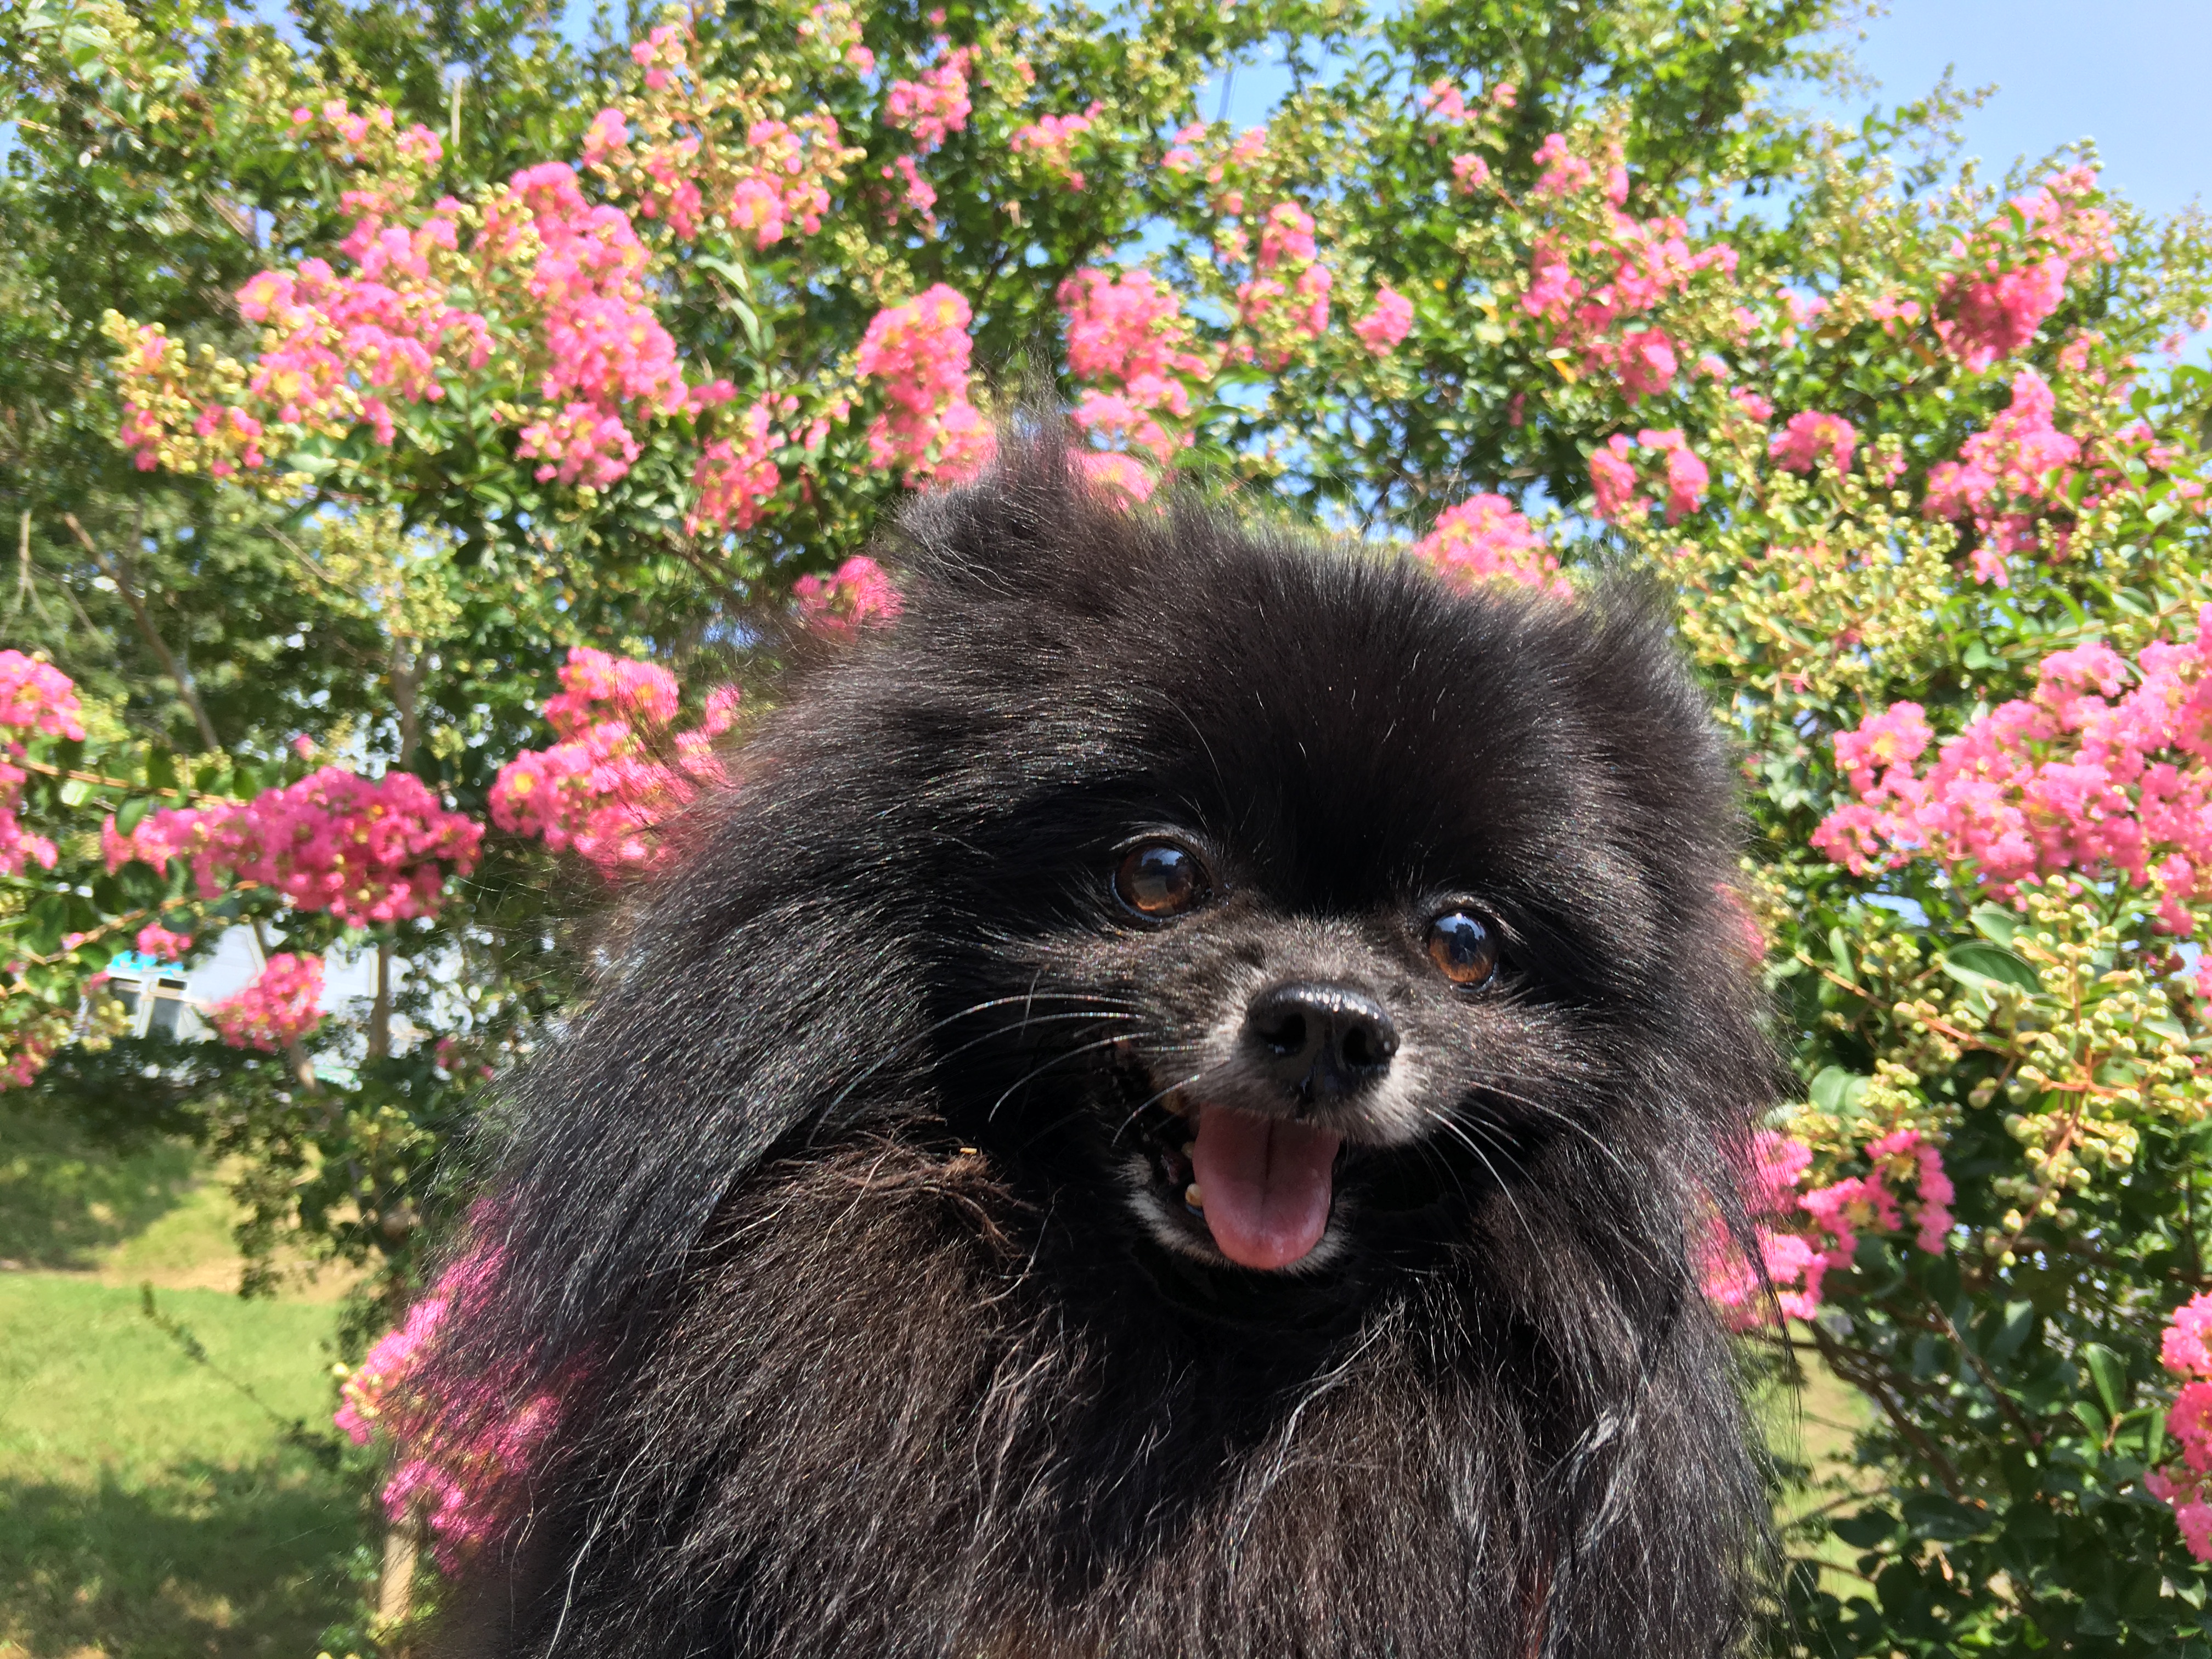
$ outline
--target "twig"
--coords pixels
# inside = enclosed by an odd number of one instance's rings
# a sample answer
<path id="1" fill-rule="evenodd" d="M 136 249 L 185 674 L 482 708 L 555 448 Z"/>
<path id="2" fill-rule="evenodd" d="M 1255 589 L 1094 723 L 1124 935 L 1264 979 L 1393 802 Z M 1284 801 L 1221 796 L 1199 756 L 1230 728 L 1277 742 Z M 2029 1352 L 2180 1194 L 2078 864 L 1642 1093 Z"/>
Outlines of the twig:
<path id="1" fill-rule="evenodd" d="M 112 554 L 102 552 L 72 513 L 64 513 L 64 521 L 103 573 L 114 582 L 131 611 L 143 639 L 160 660 L 194 720 L 205 749 L 220 751 L 222 747 L 190 675 L 160 633 L 134 583 L 126 555 L 118 550 Z"/>

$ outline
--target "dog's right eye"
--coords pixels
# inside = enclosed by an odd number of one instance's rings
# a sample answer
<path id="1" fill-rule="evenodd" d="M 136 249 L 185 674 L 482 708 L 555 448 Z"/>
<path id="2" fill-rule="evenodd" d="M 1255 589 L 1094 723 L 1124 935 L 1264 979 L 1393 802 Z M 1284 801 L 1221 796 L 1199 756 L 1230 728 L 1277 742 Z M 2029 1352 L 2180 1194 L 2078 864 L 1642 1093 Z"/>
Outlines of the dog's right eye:
<path id="1" fill-rule="evenodd" d="M 1204 902 L 1211 890 L 1203 864 L 1192 850 L 1170 841 L 1152 841 L 1132 848 L 1122 857 L 1113 880 L 1115 896 L 1127 908 L 1148 919 L 1164 920 L 1185 914 Z"/>

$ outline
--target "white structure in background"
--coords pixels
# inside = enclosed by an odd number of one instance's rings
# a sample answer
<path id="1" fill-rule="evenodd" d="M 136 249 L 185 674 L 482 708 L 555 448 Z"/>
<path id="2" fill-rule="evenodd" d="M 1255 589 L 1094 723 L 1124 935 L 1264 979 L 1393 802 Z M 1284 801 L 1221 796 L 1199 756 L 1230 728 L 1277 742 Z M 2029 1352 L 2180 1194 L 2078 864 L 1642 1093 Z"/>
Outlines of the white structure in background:
<path id="1" fill-rule="evenodd" d="M 108 965 L 112 992 L 132 1015 L 129 1035 L 204 1042 L 216 1035 L 204 1011 L 241 991 L 260 974 L 265 958 L 252 928 L 234 925 L 224 932 L 213 951 L 190 967 L 157 961 L 133 951 L 117 955 Z M 352 954 L 336 948 L 324 953 L 325 984 L 319 1006 L 323 1012 L 357 1018 L 365 1017 L 374 995 L 375 956 L 372 949 Z"/>

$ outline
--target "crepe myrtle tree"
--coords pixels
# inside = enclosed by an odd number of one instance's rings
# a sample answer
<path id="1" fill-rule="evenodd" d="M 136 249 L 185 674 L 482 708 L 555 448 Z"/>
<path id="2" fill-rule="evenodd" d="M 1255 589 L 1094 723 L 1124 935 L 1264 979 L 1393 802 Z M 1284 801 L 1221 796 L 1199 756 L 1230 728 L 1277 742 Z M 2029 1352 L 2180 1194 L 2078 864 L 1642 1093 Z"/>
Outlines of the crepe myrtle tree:
<path id="1" fill-rule="evenodd" d="M 286 1241 L 373 1267 L 340 1425 L 397 1446 L 384 1501 L 450 1562 L 532 1447 L 536 1401 L 489 1440 L 453 1444 L 407 1384 L 411 1361 L 477 1282 L 467 1262 L 405 1313 L 437 1156 L 495 1073 L 579 994 L 607 883 L 657 869 L 672 813 L 725 779 L 718 745 L 766 702 L 787 624 L 849 641 L 899 607 L 868 538 L 901 496 L 987 466 L 1006 386 L 1055 376 L 1096 486 L 1139 514 L 1173 476 L 1334 526 L 1402 533 L 1447 581 L 1534 585 L 1573 604 L 1589 568 L 1630 561 L 1662 583 L 1741 756 L 1752 832 L 1737 892 L 1802 1087 L 1763 1125 L 1749 1170 L 1757 1260 L 1717 1233 L 1692 1241 L 1705 1284 L 1777 1398 L 1819 1371 L 1854 1401 L 1850 1450 L 1809 1464 L 1778 1433 L 1777 1503 L 1787 1562 L 1768 1638 L 1777 1652 L 2204 1654 L 2212 1540 L 2212 1279 L 2204 1261 L 2206 923 L 2212 910 L 2212 618 L 2203 459 L 2212 378 L 2179 356 L 2207 300 L 2203 228 L 2144 221 L 2068 155 L 1997 187 L 1917 159 L 1948 113 L 1941 100 L 1843 134 L 1774 112 L 1777 80 L 1818 67 L 1819 5 L 1420 6 L 863 8 L 836 3 L 668 10 L 596 55 L 483 14 L 456 38 L 498 83 L 424 75 L 424 46 L 335 9 L 302 13 L 312 52 L 222 13 L 39 4 L 11 14 L 27 108 L 11 211 L 185 178 L 222 292 L 170 292 L 170 264 L 84 298 L 51 240 L 11 256 L 11 327 L 86 354 L 10 405 L 17 454 L 105 420 L 86 483 L 22 489 L 15 651 L 0 658 L 7 1080 L 58 1109 L 185 1127 L 238 1158 L 256 1274 Z M 240 923 L 271 942 L 264 977 L 210 1017 L 223 1042 L 187 1052 L 118 1038 L 99 970 L 119 945 L 185 957 Z M 1205 119 L 1200 86 L 1263 46 L 1293 65 L 1292 89 L 1262 125 Z M 319 1008 L 319 952 L 373 951 L 377 995 L 359 1020 Z"/>

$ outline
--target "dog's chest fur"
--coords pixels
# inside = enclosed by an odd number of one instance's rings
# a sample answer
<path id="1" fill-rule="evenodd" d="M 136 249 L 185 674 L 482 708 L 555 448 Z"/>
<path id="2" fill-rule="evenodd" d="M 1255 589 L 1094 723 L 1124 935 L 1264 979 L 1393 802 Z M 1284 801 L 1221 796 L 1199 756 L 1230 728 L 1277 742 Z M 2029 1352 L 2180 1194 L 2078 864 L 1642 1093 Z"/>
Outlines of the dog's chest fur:
<path id="1" fill-rule="evenodd" d="M 1139 1279 L 1101 1306 L 1097 1284 L 1068 1285 L 1050 1219 L 1014 1200 L 983 1163 L 878 1142 L 757 1172 L 617 1395 L 563 1436 L 581 1449 L 556 1482 L 568 1507 L 540 1510 L 524 1533 L 501 1605 L 539 1608 L 535 1620 L 467 1644 L 568 1654 L 934 1655 L 1042 1659 L 1115 1655 L 1498 1655 L 1635 1650 L 1578 1644 L 1577 1626 L 1621 1636 L 1693 1586 L 1587 1582 L 1575 1573 L 1566 1513 L 1588 1509 L 1569 1402 L 1517 1397 L 1462 1351 L 1488 1316 L 1383 1310 L 1329 1340 L 1272 1351 L 1166 1310 Z M 1615 1437 L 1607 1461 L 1636 1456 L 1656 1421 Z M 1705 1589 L 1716 1612 L 1730 1599 L 1717 1581 Z"/>

